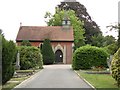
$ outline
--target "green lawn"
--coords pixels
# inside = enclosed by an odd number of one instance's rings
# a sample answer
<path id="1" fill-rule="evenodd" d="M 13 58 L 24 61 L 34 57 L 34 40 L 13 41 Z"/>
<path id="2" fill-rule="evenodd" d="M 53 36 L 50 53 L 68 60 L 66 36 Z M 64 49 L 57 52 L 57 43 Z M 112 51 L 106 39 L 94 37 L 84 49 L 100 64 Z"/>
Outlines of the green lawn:
<path id="1" fill-rule="evenodd" d="M 113 88 L 117 88 L 115 80 L 114 80 L 110 74 L 88 74 L 82 71 L 77 71 L 78 74 L 85 79 L 96 88 Z M 118 89 L 120 90 L 120 88 Z M 112 90 L 113 90 L 114 89 L 112 89 Z"/>

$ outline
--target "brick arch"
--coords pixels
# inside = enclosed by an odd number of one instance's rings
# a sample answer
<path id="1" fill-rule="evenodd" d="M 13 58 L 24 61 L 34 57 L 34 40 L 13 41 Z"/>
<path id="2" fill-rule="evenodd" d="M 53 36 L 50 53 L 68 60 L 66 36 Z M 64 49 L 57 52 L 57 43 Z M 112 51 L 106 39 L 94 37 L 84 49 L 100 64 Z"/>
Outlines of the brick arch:
<path id="1" fill-rule="evenodd" d="M 54 49 L 53 47 L 54 53 L 58 50 L 61 50 L 63 54 L 63 63 L 66 64 L 66 45 L 64 45 L 64 49 L 59 43 Z"/>
<path id="2" fill-rule="evenodd" d="M 63 54 L 64 52 L 64 51 L 63 47 L 59 44 L 55 47 L 54 52 L 54 54 L 57 50 L 61 50 Z"/>

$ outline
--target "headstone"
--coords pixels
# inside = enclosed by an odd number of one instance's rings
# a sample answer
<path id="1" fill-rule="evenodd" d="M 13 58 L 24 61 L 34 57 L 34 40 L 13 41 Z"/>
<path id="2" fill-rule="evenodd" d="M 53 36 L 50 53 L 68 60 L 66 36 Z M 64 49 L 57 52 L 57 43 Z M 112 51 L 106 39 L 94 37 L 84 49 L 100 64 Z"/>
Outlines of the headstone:
<path id="1" fill-rule="evenodd" d="M 113 55 L 109 55 L 111 56 L 107 59 L 107 63 L 110 71 L 111 73 L 111 64 L 113 57 Z"/>
<path id="2" fill-rule="evenodd" d="M 20 68 L 20 55 L 19 50 L 17 54 L 16 65 L 15 66 L 18 71 Z"/>

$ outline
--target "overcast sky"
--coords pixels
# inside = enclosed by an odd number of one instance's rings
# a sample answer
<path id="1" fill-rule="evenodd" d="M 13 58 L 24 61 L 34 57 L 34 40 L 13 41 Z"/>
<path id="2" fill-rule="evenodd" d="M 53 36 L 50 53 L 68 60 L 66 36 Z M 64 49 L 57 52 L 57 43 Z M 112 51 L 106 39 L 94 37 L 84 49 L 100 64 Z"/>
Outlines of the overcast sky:
<path id="1" fill-rule="evenodd" d="M 53 14 L 54 14 L 55 8 L 62 0 L 0 0 L 0 29 L 2 29 L 6 39 L 9 40 L 13 40 L 15 41 L 20 25 L 20 22 L 22 22 L 22 25 L 25 26 L 46 26 L 46 24 L 44 18 L 45 12 L 49 11 L 50 12 Z M 96 23 L 100 26 L 101 30 L 105 35 L 107 33 L 105 33 L 108 29 L 107 30 L 106 26 L 117 23 L 118 21 L 118 1 L 120 0 L 76 0 L 85 6 L 86 7 L 89 14 Z M 109 33 L 107 34 L 112 34 L 113 36 L 117 36 L 117 33 L 115 33 L 111 32 L 113 33 Z"/>

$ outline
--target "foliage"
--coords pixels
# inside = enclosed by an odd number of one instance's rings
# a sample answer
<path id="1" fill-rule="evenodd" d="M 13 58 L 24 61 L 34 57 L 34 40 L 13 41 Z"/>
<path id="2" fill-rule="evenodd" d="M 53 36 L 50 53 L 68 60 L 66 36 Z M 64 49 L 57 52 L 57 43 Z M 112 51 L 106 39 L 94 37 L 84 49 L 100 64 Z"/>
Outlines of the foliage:
<path id="1" fill-rule="evenodd" d="M 118 26 L 118 48 L 120 48 L 120 23 Z"/>
<path id="2" fill-rule="evenodd" d="M 73 69 L 79 70 L 80 69 L 89 69 L 93 67 L 93 66 L 96 67 L 100 66 L 105 67 L 107 67 L 107 59 L 108 55 L 106 51 L 104 49 L 93 46 L 87 45 L 82 47 L 81 47 L 77 49 L 74 53 L 73 57 L 73 61 L 72 65 Z"/>
<path id="3" fill-rule="evenodd" d="M 42 68 L 42 62 L 43 64 L 42 60 L 42 56 L 40 52 L 40 49 L 36 48 L 38 47 L 26 46 L 21 46 L 19 47 L 18 48 L 18 49 L 20 53 L 20 66 L 22 70 L 24 70 L 36 67 L 37 66 L 39 66 L 39 68 Z"/>
<path id="4" fill-rule="evenodd" d="M 52 16 L 54 17 L 49 17 L 48 11 L 45 16 L 47 19 L 47 14 L 49 18 L 50 18 L 47 23 L 49 26 L 62 26 L 62 21 L 66 14 L 67 18 L 68 16 L 71 22 L 72 27 L 73 25 L 74 33 L 74 40 L 75 48 L 77 48 L 84 45 L 85 44 L 84 41 L 85 37 L 84 36 L 85 30 L 84 32 L 83 25 L 84 25 L 83 22 L 80 21 L 79 18 L 77 18 L 74 11 L 72 10 L 64 11 L 66 10 L 61 10 L 57 8 L 56 11 L 56 13 Z"/>
<path id="5" fill-rule="evenodd" d="M 110 55 L 114 55 L 115 53 L 118 49 L 117 43 L 112 43 L 114 44 L 111 44 L 105 47 L 103 47 Z"/>
<path id="6" fill-rule="evenodd" d="M 112 72 L 112 76 L 117 82 L 118 86 L 120 86 L 120 47 L 118 50 L 114 55 L 112 62 L 111 68 Z"/>
<path id="7" fill-rule="evenodd" d="M 106 27 L 110 27 L 110 31 L 114 29 L 114 30 L 118 30 L 118 40 L 117 41 L 118 45 L 117 45 L 119 49 L 120 47 L 120 23 L 117 24 L 119 25 L 111 25 Z"/>
<path id="8" fill-rule="evenodd" d="M 118 48 L 116 39 L 112 36 L 106 35 L 108 36 L 102 36 L 102 34 L 97 35 L 99 36 L 93 36 L 92 39 L 92 46 L 95 46 L 104 48 L 109 54 L 109 55 L 113 55 L 117 50 Z"/>
<path id="9" fill-rule="evenodd" d="M 17 51 L 16 47 L 13 41 L 7 41 L 3 36 L 2 39 L 2 84 L 4 84 L 13 76 L 14 72 L 14 66 L 13 62 L 15 62 L 16 55 L 16 51 Z"/>
<path id="10" fill-rule="evenodd" d="M 2 39 L 3 37 L 1 33 L 0 34 L 0 68 L 2 64 Z M 1 68 L 0 71 L 1 72 Z M 1 74 L 0 75 L 1 77 Z"/>
<path id="11" fill-rule="evenodd" d="M 0 30 L 0 35 L 4 36 L 4 34 L 1 28 Z"/>
<path id="12" fill-rule="evenodd" d="M 52 47 L 50 43 L 50 40 L 49 39 L 45 39 L 42 46 L 42 49 L 43 61 L 44 64 L 53 64 L 55 60 L 55 55 L 52 49 Z"/>
<path id="13" fill-rule="evenodd" d="M 116 43 L 116 39 L 111 35 L 110 36 L 108 35 L 104 37 L 103 46 L 107 46 L 111 44 L 115 44 Z"/>
<path id="14" fill-rule="evenodd" d="M 96 36 L 92 36 L 92 45 L 98 47 L 103 47 L 104 38 L 105 37 L 101 35 L 103 34 L 100 34 Z"/>
<path id="15" fill-rule="evenodd" d="M 30 44 L 29 40 L 23 40 L 21 44 L 21 46 L 31 46 L 31 42 Z"/>
<path id="16" fill-rule="evenodd" d="M 105 47 L 112 44 L 115 44 L 116 42 L 115 38 L 112 36 L 107 35 L 107 36 L 104 37 L 102 34 L 100 34 L 96 36 L 92 36 L 92 45 L 94 46 L 101 47 Z"/>
<path id="17" fill-rule="evenodd" d="M 58 7 L 59 8 L 62 10 L 74 10 L 76 15 L 80 21 L 83 21 L 84 23 L 83 28 L 84 26 L 85 32 L 85 38 L 86 36 L 85 40 L 86 38 L 85 43 L 88 44 L 92 44 L 92 39 L 91 41 L 92 36 L 96 35 L 96 36 L 101 33 L 102 33 L 100 30 L 99 26 L 96 24 L 96 22 L 91 19 L 91 17 L 87 11 L 86 7 L 80 3 L 78 2 L 61 2 L 60 6 L 59 4 Z"/>

